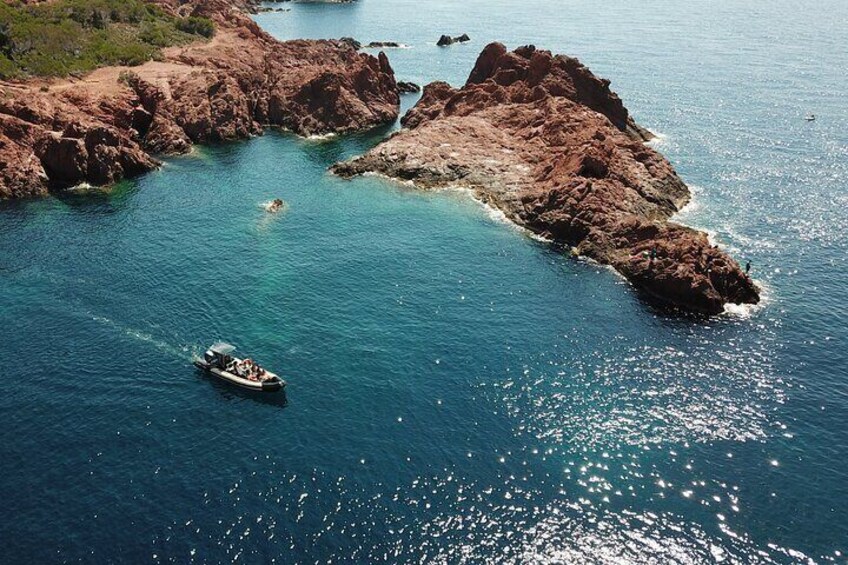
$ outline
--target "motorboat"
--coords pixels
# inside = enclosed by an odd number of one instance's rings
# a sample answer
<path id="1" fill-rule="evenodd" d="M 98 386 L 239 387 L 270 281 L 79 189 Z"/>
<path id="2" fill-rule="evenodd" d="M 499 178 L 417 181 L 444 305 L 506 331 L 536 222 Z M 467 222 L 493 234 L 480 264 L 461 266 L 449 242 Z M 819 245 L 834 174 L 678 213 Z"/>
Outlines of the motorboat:
<path id="1" fill-rule="evenodd" d="M 277 375 L 262 368 L 250 359 L 241 359 L 233 355 L 236 348 L 228 343 L 216 343 L 205 352 L 203 358 L 194 360 L 194 365 L 224 381 L 248 389 L 265 392 L 277 392 L 285 389 L 286 382 Z"/>
<path id="2" fill-rule="evenodd" d="M 814 114 L 808 114 L 805 118 L 806 121 L 815 121 L 816 119 L 816 115 Z"/>

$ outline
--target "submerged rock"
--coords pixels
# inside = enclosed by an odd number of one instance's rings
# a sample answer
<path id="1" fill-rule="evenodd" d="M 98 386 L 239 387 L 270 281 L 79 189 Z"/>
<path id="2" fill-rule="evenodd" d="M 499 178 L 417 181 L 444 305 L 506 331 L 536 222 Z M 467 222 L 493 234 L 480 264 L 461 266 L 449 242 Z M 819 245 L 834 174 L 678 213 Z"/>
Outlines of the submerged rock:
<path id="1" fill-rule="evenodd" d="M 421 100 L 401 119 L 405 128 L 364 155 L 333 167 L 334 172 L 345 177 L 371 172 L 414 182 L 423 188 L 459 185 L 473 190 L 481 200 L 503 211 L 509 219 L 549 239 L 574 246 L 577 253 L 614 267 L 640 289 L 681 309 L 710 314 L 720 313 L 726 303 L 756 303 L 759 299 L 758 289 L 732 258 L 711 244 L 702 232 L 668 221 L 690 198 L 689 190 L 666 159 L 644 143 L 651 135 L 634 122 L 618 96 L 609 89 L 609 81 L 596 77 L 577 60 L 526 46 L 509 53 L 503 45 L 494 42 L 483 50 L 464 87 L 458 90 L 441 81 L 426 86 Z"/>

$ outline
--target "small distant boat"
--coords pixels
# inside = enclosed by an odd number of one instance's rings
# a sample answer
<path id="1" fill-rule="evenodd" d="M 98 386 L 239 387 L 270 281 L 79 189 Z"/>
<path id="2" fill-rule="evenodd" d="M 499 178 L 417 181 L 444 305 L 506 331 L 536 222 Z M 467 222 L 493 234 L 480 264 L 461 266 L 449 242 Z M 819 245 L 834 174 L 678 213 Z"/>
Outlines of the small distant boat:
<path id="1" fill-rule="evenodd" d="M 232 355 L 235 350 L 235 346 L 225 343 L 216 343 L 205 352 L 203 359 L 195 359 L 194 365 L 224 381 L 248 389 L 265 392 L 275 392 L 283 390 L 287 383 L 278 376 L 262 368 L 250 359 L 243 360 Z"/>
<path id="2" fill-rule="evenodd" d="M 808 114 L 805 118 L 806 121 L 815 121 L 816 119 L 816 115 L 814 114 Z"/>

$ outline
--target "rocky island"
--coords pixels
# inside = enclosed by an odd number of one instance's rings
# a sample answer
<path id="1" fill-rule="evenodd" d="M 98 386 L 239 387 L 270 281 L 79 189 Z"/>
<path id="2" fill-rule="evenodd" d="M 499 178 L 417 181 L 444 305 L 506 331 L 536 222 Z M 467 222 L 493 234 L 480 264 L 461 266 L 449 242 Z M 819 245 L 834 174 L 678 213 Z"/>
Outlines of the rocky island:
<path id="1" fill-rule="evenodd" d="M 643 292 L 683 310 L 709 314 L 721 313 L 726 303 L 758 303 L 759 291 L 737 262 L 710 242 L 705 233 L 668 221 L 690 198 L 690 191 L 665 158 L 645 143 L 652 135 L 634 122 L 618 96 L 609 89 L 609 81 L 597 77 L 575 59 L 526 46 L 510 52 L 500 43 L 492 43 L 483 50 L 464 87 L 457 89 L 441 81 L 426 85 L 421 101 L 402 118 L 404 129 L 363 156 L 334 166 L 334 173 L 347 177 L 370 172 L 412 182 L 423 189 L 456 186 L 471 189 L 479 199 L 498 209 L 517 224 L 554 241 L 574 246 L 575 252 L 613 267 Z"/>
<path id="2" fill-rule="evenodd" d="M 156 154 L 185 153 L 193 144 L 244 138 L 261 133 L 265 126 L 278 126 L 303 135 L 356 131 L 396 120 L 399 110 L 399 96 L 394 74 L 385 55 L 374 56 L 360 53 L 343 41 L 276 41 L 245 14 L 256 6 L 251 0 L 147 0 L 127 21 L 149 23 L 156 32 L 173 19 L 179 28 L 182 22 L 212 22 L 215 31 L 188 44 L 165 47 L 151 60 L 131 66 L 104 66 L 84 75 L 56 78 L 6 76 L 0 83 L 0 199 L 41 196 L 51 191 L 82 183 L 104 185 L 157 167 Z M 12 18 L 27 10 L 36 10 L 56 3 L 5 1 L 3 16 Z M 85 18 L 94 17 L 97 34 L 110 25 L 110 10 L 97 5 Z M 15 69 L 4 54 L 0 70 L 11 74 Z M 14 53 L 23 48 L 4 38 L 6 52 Z M 113 23 L 125 31 L 131 24 L 122 21 Z M 154 11 L 163 17 L 146 22 Z"/>

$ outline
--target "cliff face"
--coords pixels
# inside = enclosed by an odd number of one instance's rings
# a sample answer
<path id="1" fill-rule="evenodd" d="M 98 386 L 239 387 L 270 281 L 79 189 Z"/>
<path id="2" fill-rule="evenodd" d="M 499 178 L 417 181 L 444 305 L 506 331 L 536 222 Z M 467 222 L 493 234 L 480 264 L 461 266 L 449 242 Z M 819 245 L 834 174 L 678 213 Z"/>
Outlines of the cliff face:
<path id="1" fill-rule="evenodd" d="M 757 288 L 734 260 L 708 242 L 706 234 L 668 221 L 689 199 L 689 190 L 666 159 L 643 142 L 651 135 L 634 123 L 620 99 L 609 90 L 609 82 L 596 77 L 576 60 L 526 46 L 509 53 L 503 45 L 495 43 L 484 48 L 465 86 L 459 90 L 438 82 L 427 86 L 420 102 L 402 119 L 405 129 L 363 156 L 333 168 L 342 177 L 373 172 L 416 182 L 421 187 L 465 186 L 519 224 L 546 237 L 575 246 L 578 252 L 617 269 L 639 288 L 682 309 L 712 314 L 722 312 L 725 303 L 755 303 L 759 300 Z"/>
<path id="2" fill-rule="evenodd" d="M 185 152 L 194 144 L 237 139 L 259 134 L 265 126 L 281 126 L 302 135 L 356 131 L 395 120 L 399 112 L 399 99 L 394 74 L 384 54 L 376 57 L 356 52 L 348 43 L 333 41 L 275 41 L 242 12 L 253 6 L 248 0 L 154 0 L 157 4 L 182 16 L 201 15 L 214 19 L 217 33 L 210 42 L 165 50 L 163 59 L 132 68 L 103 68 L 80 80 L 0 84 L 0 199 L 44 195 L 51 189 L 80 183 L 107 184 L 154 168 L 158 164 L 151 154 Z"/>

